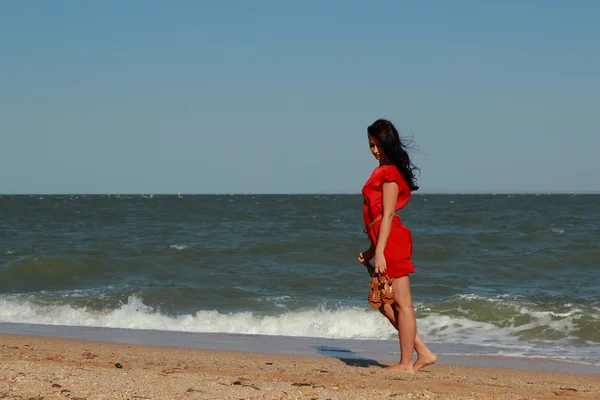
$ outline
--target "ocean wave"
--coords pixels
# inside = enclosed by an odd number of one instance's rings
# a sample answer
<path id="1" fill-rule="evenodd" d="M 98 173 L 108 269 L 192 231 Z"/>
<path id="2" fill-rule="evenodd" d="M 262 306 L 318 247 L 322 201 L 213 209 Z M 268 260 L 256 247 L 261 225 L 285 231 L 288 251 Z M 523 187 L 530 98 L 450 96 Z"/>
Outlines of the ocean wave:
<path id="1" fill-rule="evenodd" d="M 397 337 L 397 333 L 385 318 L 375 311 L 364 307 L 316 308 L 265 314 L 249 311 L 227 313 L 214 310 L 203 310 L 181 315 L 168 315 L 153 307 L 146 304 L 137 296 L 133 295 L 117 308 L 100 310 L 66 304 L 41 304 L 31 297 L 15 296 L 0 296 L 0 321 L 16 323 L 158 330 L 165 331 L 252 334 L 298 337 L 311 337 L 364 340 L 389 340 Z M 583 317 L 574 307 L 570 312 L 528 311 L 525 307 L 520 312 L 529 314 L 531 318 L 520 324 L 517 317 L 511 317 L 513 322 L 506 320 L 500 322 L 479 320 L 463 310 L 461 315 L 434 309 L 439 306 L 417 304 L 419 333 L 429 342 L 448 344 L 465 344 L 494 348 L 497 354 L 513 354 L 581 359 L 583 353 L 589 362 L 600 364 L 600 340 L 592 339 L 585 340 L 577 335 L 583 330 L 575 319 Z M 501 303 L 500 299 L 487 299 L 472 295 L 463 295 L 462 300 Z M 597 324 L 600 320 L 596 314 L 592 322 Z M 593 336 L 592 326 L 587 329 Z"/>

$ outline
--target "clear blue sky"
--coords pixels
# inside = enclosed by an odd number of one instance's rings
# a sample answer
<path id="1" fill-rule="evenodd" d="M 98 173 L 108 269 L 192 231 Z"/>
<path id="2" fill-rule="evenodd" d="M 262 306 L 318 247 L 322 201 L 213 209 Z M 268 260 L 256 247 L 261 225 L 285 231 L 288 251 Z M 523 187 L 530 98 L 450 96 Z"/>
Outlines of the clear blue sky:
<path id="1" fill-rule="evenodd" d="M 334 1 L 158 1 L 154 0 L 100 1 L 31 1 L 0 2 L 0 193 L 184 193 L 358 193 L 376 163 L 369 152 L 365 128 L 378 117 L 390 118 L 406 136 L 413 136 L 420 150 L 413 158 L 422 171 L 419 181 L 423 192 L 456 191 L 599 191 L 600 183 L 600 1 Z"/>

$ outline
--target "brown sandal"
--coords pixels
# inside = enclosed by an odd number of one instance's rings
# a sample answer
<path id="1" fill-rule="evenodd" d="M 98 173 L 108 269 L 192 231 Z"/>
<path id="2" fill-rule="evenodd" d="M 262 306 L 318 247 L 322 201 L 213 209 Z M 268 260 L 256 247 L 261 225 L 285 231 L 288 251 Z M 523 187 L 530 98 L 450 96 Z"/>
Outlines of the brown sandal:
<path id="1" fill-rule="evenodd" d="M 384 275 L 380 281 L 383 287 L 381 292 L 381 296 L 384 303 L 387 304 L 393 304 L 395 301 L 395 295 L 392 286 L 392 281 L 394 280 L 390 280 L 385 276 Z"/>
<path id="2" fill-rule="evenodd" d="M 372 308 L 379 308 L 382 304 L 382 297 L 380 292 L 380 288 L 381 284 L 377 274 L 375 274 L 372 279 L 370 284 L 366 285 L 366 287 L 370 287 L 371 289 L 368 295 L 368 301 Z"/>

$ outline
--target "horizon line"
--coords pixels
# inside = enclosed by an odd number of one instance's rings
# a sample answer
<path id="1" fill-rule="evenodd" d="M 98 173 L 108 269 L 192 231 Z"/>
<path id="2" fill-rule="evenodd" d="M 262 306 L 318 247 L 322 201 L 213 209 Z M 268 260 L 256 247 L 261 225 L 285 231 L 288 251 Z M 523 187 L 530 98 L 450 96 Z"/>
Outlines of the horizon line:
<path id="1" fill-rule="evenodd" d="M 559 194 L 563 195 L 568 194 L 600 194 L 600 190 L 579 190 L 571 191 L 567 190 L 553 191 L 521 191 L 499 190 L 497 191 L 420 191 L 412 193 L 412 195 L 555 195 Z M 0 196 L 173 196 L 178 197 L 179 193 L 165 192 L 149 193 L 143 192 L 125 192 L 121 193 L 115 192 L 90 193 L 78 192 L 66 192 L 46 193 L 43 192 L 39 193 L 0 193 Z M 181 196 L 218 196 L 222 195 L 239 196 L 262 196 L 273 195 L 278 196 L 301 195 L 361 195 L 361 192 L 290 192 L 286 193 L 282 192 L 267 192 L 263 193 L 255 192 L 247 192 L 197 193 L 190 192 L 186 193 L 181 193 Z"/>

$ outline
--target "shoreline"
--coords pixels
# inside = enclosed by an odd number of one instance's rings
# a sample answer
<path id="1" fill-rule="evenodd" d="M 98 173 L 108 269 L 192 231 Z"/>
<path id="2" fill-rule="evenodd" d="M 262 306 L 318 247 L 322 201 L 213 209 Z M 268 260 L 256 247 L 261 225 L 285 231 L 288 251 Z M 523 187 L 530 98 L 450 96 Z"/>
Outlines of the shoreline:
<path id="1" fill-rule="evenodd" d="M 76 326 L 15 323 L 0 322 L 0 336 L 11 336 L 62 339 L 112 344 L 134 345 L 215 351 L 231 351 L 235 352 L 317 357 L 352 360 L 369 364 L 381 362 L 394 363 L 399 359 L 398 342 L 394 340 L 360 340 L 311 337 L 297 337 L 253 334 L 193 332 Z M 583 360 L 559 360 L 541 355 L 537 356 L 504 355 L 486 352 L 490 349 L 477 346 L 472 346 L 430 343 L 430 347 L 438 356 L 437 365 L 446 365 L 557 372 L 600 376 L 600 364 L 590 363 Z"/>
<path id="2" fill-rule="evenodd" d="M 386 371 L 382 368 L 395 362 L 380 362 L 373 359 L 261 353 L 247 347 L 246 352 L 105 342 L 82 339 L 53 338 L 36 335 L 1 334 L 0 357 L 3 367 L 0 371 L 0 398 L 38 399 L 42 398 L 65 398 L 85 400 L 126 398 L 131 399 L 293 399 L 300 398 L 359 399 L 392 397 L 398 399 L 492 399 L 539 398 L 594 399 L 600 397 L 600 376 L 561 372 L 525 370 L 493 367 L 438 364 L 426 367 L 415 375 Z"/>

